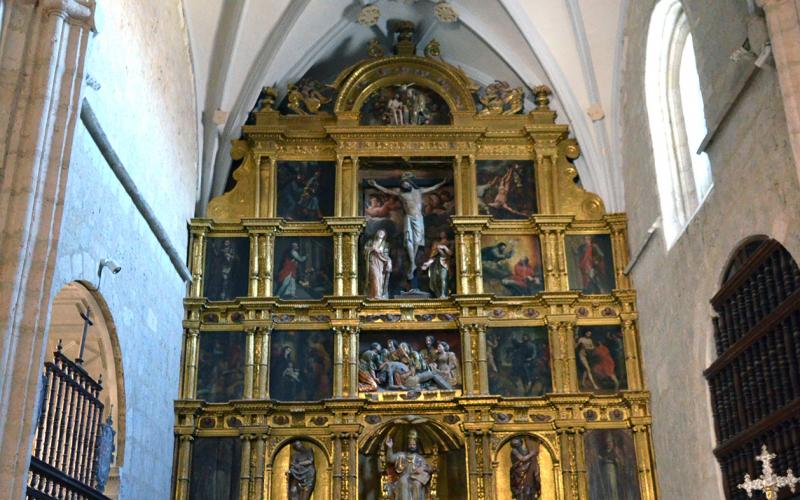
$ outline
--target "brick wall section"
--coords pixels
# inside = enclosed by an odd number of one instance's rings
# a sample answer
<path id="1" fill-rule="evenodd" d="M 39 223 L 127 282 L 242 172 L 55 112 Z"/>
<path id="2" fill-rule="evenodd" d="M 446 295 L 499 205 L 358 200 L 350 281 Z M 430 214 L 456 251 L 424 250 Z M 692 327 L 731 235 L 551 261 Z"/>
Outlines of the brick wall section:
<path id="1" fill-rule="evenodd" d="M 736 247 L 750 235 L 765 234 L 780 240 L 795 257 L 800 259 L 800 235 L 795 229 L 800 221 L 800 193 L 775 69 L 769 66 L 757 72 L 748 88 L 743 92 L 709 148 L 715 187 L 672 249 L 667 253 L 662 235 L 658 233 L 633 271 L 634 285 L 638 291 L 643 361 L 646 383 L 652 392 L 656 459 L 661 498 L 722 498 L 719 469 L 712 452 L 715 443 L 708 389 L 701 372 L 714 360 L 710 299 L 718 288 L 725 264 Z M 643 86 L 647 29 L 653 0 L 631 1 L 625 29 L 626 42 L 622 76 L 623 171 L 632 247 L 636 249 L 646 230 L 660 213 Z M 738 2 L 714 2 L 695 0 L 685 2 L 692 29 L 705 102 L 717 102 L 729 86 L 721 75 L 728 73 L 729 55 L 746 37 L 743 8 L 731 7 Z"/>

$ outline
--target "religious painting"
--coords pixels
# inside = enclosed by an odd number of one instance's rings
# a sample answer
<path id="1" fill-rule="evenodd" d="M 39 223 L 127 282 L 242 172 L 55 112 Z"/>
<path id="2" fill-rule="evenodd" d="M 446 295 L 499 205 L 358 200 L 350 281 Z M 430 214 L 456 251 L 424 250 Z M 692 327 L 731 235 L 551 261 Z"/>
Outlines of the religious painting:
<path id="1" fill-rule="evenodd" d="M 483 235 L 482 240 L 481 256 L 484 292 L 495 294 L 499 296 L 530 296 L 544 291 L 544 279 L 539 238 L 535 235 L 516 235 Z"/>
<path id="2" fill-rule="evenodd" d="M 326 500 L 331 498 L 330 491 L 331 482 L 329 462 L 325 453 L 316 443 L 301 437 L 283 445 L 275 455 L 272 464 L 272 493 L 269 500 Z"/>
<path id="3" fill-rule="evenodd" d="M 239 498 L 240 479 L 241 449 L 242 440 L 237 436 L 235 437 L 207 438 L 196 438 L 192 443 L 191 476 L 189 497 L 193 500 L 208 500 L 231 499 Z"/>
<path id="4" fill-rule="evenodd" d="M 552 456 L 546 446 L 534 436 L 523 434 L 513 436 L 504 443 L 498 451 L 496 459 L 497 467 L 495 468 L 496 474 L 497 498 L 521 500 L 540 500 L 556 498 L 555 475 Z"/>
<path id="5" fill-rule="evenodd" d="M 428 331 L 361 332 L 359 336 L 359 391 L 367 393 L 393 391 L 449 391 L 462 388 L 460 335 L 457 331 Z"/>
<path id="6" fill-rule="evenodd" d="M 623 336 L 619 326 L 579 326 L 575 333 L 575 345 L 577 370 L 579 389 L 586 392 L 614 392 L 627 389 L 627 380 Z"/>
<path id="7" fill-rule="evenodd" d="M 367 223 L 362 238 L 361 274 L 364 278 L 362 292 L 370 299 L 411 298 L 447 298 L 454 290 L 454 239 L 450 218 L 454 213 L 455 204 L 452 178 L 452 161 L 448 159 L 429 159 L 371 158 L 362 160 L 360 167 L 362 211 Z"/>
<path id="8" fill-rule="evenodd" d="M 536 327 L 493 327 L 488 329 L 486 336 L 486 346 L 490 392 L 497 395 L 515 397 L 538 397 L 552 391 L 552 385 L 548 336 L 546 327 L 538 326 Z"/>
<path id="9" fill-rule="evenodd" d="M 329 161 L 277 161 L 277 216 L 293 221 L 317 221 L 327 216 L 332 216 L 334 212 L 335 184 L 335 162 Z"/>
<path id="10" fill-rule="evenodd" d="M 638 478 L 638 470 L 634 442 L 630 430 L 624 429 L 595 429 L 585 431 L 585 453 L 588 476 L 589 500 L 641 500 Z"/>
<path id="11" fill-rule="evenodd" d="M 250 239 L 246 237 L 208 237 L 206 241 L 205 263 L 203 280 L 204 284 L 204 294 L 210 301 L 232 300 L 238 297 L 246 297 L 248 293 L 248 277 L 250 246 Z"/>
<path id="12" fill-rule="evenodd" d="M 332 394 L 333 364 L 332 358 L 333 348 L 333 332 L 326 330 L 274 330 L 272 334 L 270 365 L 270 398 L 280 401 L 314 401 L 331 398 Z"/>
<path id="13" fill-rule="evenodd" d="M 245 334 L 241 332 L 202 332 L 199 336 L 199 358 L 197 370 L 197 399 L 213 403 L 239 399 L 243 397 L 245 353 Z"/>
<path id="14" fill-rule="evenodd" d="M 332 241 L 330 237 L 305 237 L 288 236 L 275 238 L 273 283 L 274 287 L 274 295 L 282 299 L 292 300 L 296 299 L 300 300 L 319 299 L 326 295 L 331 295 L 333 291 L 332 273 L 333 269 L 333 256 Z"/>
<path id="15" fill-rule="evenodd" d="M 567 235 L 565 239 L 568 268 L 569 285 L 571 290 L 581 291 L 586 294 L 602 294 L 612 292 L 615 287 L 615 274 L 610 235 L 606 234 L 588 234 L 584 235 Z"/>
<path id="16" fill-rule="evenodd" d="M 405 83 L 386 86 L 377 90 L 368 97 L 362 106 L 360 112 L 360 125 L 446 125 L 451 123 L 452 119 L 449 107 L 442 97 L 432 90 L 414 83 Z"/>
<path id="17" fill-rule="evenodd" d="M 479 212 L 485 215 L 490 215 L 496 219 L 511 220 L 527 219 L 537 211 L 537 203 L 534 168 L 534 162 L 530 160 L 478 160 L 476 164 L 477 170 L 477 188 Z"/>

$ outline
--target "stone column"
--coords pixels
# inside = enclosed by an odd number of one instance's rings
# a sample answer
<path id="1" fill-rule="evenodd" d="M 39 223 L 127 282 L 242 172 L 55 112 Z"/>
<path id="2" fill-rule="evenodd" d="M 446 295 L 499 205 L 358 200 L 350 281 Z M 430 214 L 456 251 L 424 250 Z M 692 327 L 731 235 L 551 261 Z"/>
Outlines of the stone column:
<path id="1" fill-rule="evenodd" d="M 797 172 L 800 178 L 800 0 L 757 0 L 758 5 L 765 11 L 771 44 L 777 69 L 784 104 L 785 114 Z"/>
<path id="2" fill-rule="evenodd" d="M 73 134 L 78 115 L 86 49 L 93 22 L 94 0 L 6 0 L 2 27 L 3 43 L 0 54 L 0 123 L 2 130 L 0 145 L 0 267 L 0 429 L 0 497 L 20 499 L 25 488 L 43 347 L 46 343 L 46 327 L 52 298 L 51 290 Z"/>

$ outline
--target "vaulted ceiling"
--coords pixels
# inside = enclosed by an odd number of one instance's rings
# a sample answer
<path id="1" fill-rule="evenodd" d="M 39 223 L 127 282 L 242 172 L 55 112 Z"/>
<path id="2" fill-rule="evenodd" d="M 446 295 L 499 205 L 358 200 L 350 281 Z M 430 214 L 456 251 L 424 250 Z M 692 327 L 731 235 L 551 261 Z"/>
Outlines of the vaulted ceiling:
<path id="1" fill-rule="evenodd" d="M 281 90 L 307 73 L 326 83 L 332 81 L 340 69 L 366 57 L 367 42 L 377 37 L 388 50 L 392 44 L 388 27 L 393 20 L 415 21 L 419 48 L 434 38 L 440 43 L 442 56 L 447 62 L 460 67 L 475 81 L 483 86 L 497 79 L 525 87 L 529 96 L 534 85 L 547 84 L 554 90 L 554 103 L 561 122 L 569 124 L 584 153 L 577 165 L 584 187 L 602 196 L 609 211 L 623 210 L 623 187 L 619 170 L 618 85 L 623 41 L 622 26 L 627 0 L 447 0 L 458 15 L 458 22 L 448 23 L 436 19 L 433 1 L 425 0 L 184 0 L 192 53 L 201 130 L 202 170 L 198 209 L 202 212 L 209 198 L 223 192 L 230 169 L 230 141 L 236 139 L 263 86 L 275 85 Z M 381 11 L 379 23 L 370 27 L 357 23 L 358 13 L 370 3 Z"/>

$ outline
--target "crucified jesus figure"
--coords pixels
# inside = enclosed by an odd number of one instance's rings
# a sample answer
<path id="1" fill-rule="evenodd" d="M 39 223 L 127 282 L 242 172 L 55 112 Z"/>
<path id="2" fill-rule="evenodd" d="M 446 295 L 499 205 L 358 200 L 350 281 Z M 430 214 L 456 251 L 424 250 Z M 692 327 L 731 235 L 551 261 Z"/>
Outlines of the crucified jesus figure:
<path id="1" fill-rule="evenodd" d="M 404 214 L 404 243 L 409 262 L 407 278 L 412 281 L 416 268 L 415 258 L 418 248 L 425 246 L 425 233 L 422 203 L 422 195 L 437 190 L 447 182 L 448 178 L 432 186 L 425 188 L 421 188 L 416 185 L 413 174 L 407 172 L 401 175 L 400 189 L 390 189 L 380 185 L 374 180 L 369 180 L 368 184 L 384 193 L 398 198 L 403 206 Z"/>

